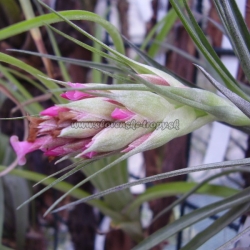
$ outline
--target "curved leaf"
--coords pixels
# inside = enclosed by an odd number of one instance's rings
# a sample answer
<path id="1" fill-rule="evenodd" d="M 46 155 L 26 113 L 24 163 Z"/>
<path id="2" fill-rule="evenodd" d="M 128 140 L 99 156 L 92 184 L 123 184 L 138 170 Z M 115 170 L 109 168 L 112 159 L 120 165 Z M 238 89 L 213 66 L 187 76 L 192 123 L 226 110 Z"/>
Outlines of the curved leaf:
<path id="1" fill-rule="evenodd" d="M 40 181 L 42 179 L 46 178 L 46 176 L 41 174 L 30 171 L 18 169 L 12 170 L 9 174 L 21 177 L 31 181 L 36 182 Z M 91 205 L 96 207 L 105 214 L 106 214 L 116 220 L 121 220 L 122 218 L 119 214 L 113 211 L 106 206 L 104 202 L 100 201 L 94 201 L 89 203 Z M 53 188 L 60 191 L 65 192 L 70 189 L 71 189 L 73 185 L 63 181 L 60 181 L 62 182 L 56 184 Z M 79 199 L 83 197 L 85 197 L 89 195 L 90 194 L 81 189 L 75 189 L 71 194 L 72 197 Z M 44 185 L 49 185 L 55 181 L 55 178 L 50 178 L 45 180 L 43 184 Z M 0 171 L 2 171 L 6 169 L 4 166 L 0 166 Z"/>
<path id="2" fill-rule="evenodd" d="M 89 61 L 76 59 L 72 58 L 61 57 L 52 55 L 44 54 L 36 52 L 23 50 L 10 49 L 7 51 L 12 51 L 27 54 L 41 57 L 45 57 L 54 60 L 65 62 L 75 65 L 78 65 L 83 67 L 94 68 L 102 70 L 108 70 L 116 72 L 123 72 L 121 69 L 115 66 L 110 65 L 102 63 L 97 63 Z"/>
<path id="3" fill-rule="evenodd" d="M 124 48 L 122 40 L 119 33 L 115 27 L 107 21 L 96 14 L 90 12 L 78 10 L 72 10 L 70 11 L 63 11 L 59 12 L 62 16 L 68 19 L 73 20 L 82 20 L 91 21 L 99 24 L 103 26 L 107 31 L 113 40 L 115 46 L 117 50 L 118 51 L 123 54 L 124 52 Z M 46 24 L 50 24 L 63 21 L 60 17 L 53 13 L 49 13 L 51 14 L 47 14 L 40 16 L 36 17 L 32 19 L 21 22 L 0 30 L 0 40 L 2 40 L 21 33 L 24 32 L 28 31 L 33 28 L 43 26 L 45 22 Z"/>
<path id="4" fill-rule="evenodd" d="M 224 168 L 235 167 L 243 165 L 250 165 L 250 158 L 246 158 L 246 159 L 237 160 L 221 162 L 217 163 L 205 164 L 194 167 L 190 167 L 185 169 L 181 169 L 160 174 L 140 179 L 139 180 L 124 184 L 111 188 L 101 192 L 97 193 L 85 198 L 71 203 L 65 206 L 63 206 L 53 211 L 55 212 L 60 211 L 68 207 L 75 205 L 94 199 L 101 197 L 105 195 L 125 189 L 133 186 L 141 184 L 145 184 L 151 182 L 168 178 L 185 174 L 207 170 Z M 106 166 L 106 168 L 109 168 L 118 163 L 121 159 L 125 159 L 124 155 L 121 158 Z M 99 173 L 106 170 L 102 169 Z"/>
<path id="5" fill-rule="evenodd" d="M 188 15 L 189 18 L 187 18 L 182 9 L 178 1 L 172 0 L 170 0 L 171 3 L 176 12 L 177 12 L 178 16 L 181 20 L 185 28 L 191 37 L 198 48 L 208 61 L 213 67 L 223 80 L 225 84 L 228 88 L 242 97 L 247 100 L 250 100 L 250 97 L 243 92 L 239 86 L 239 85 L 221 61 L 208 41 L 203 32 L 197 23 L 194 17 L 191 12 L 191 11 L 186 2 L 186 0 L 183 0 L 185 4 L 185 5 Z"/>
<path id="6" fill-rule="evenodd" d="M 12 75 L 8 70 L 8 69 L 0 64 L 0 71 L 6 78 L 10 82 L 15 85 L 17 89 L 21 94 L 22 98 L 23 96 L 22 100 L 19 99 L 20 102 L 23 102 L 33 98 L 32 94 L 28 92 L 27 88 L 24 87 L 19 80 Z M 43 110 L 42 106 L 38 103 L 33 103 L 31 107 L 28 108 L 34 112 L 34 113 L 38 113 Z M 13 91 L 13 95 L 17 94 L 16 93 L 16 91 Z M 10 86 L 5 86 L 8 87 Z"/>
<path id="7" fill-rule="evenodd" d="M 206 206 L 198 209 L 185 215 L 179 219 L 155 232 L 146 239 L 140 243 L 135 247 L 131 250 L 148 250 L 165 240 L 174 235 L 178 232 L 199 221 L 206 218 L 225 210 L 234 207 L 238 207 L 238 206 L 249 202 L 250 196 L 250 187 L 237 194 L 230 197 Z"/>
<path id="8" fill-rule="evenodd" d="M 77 162 L 71 165 L 72 167 L 72 169 L 65 174 L 60 177 L 45 187 L 37 193 L 28 199 L 19 206 L 16 208 L 19 209 L 23 207 L 23 206 L 33 200 L 40 195 L 49 189 L 65 179 L 77 172 L 86 165 L 90 163 L 90 161 L 87 161 L 83 163 L 80 162 L 80 163 Z M 47 183 L 45 182 L 49 180 L 46 178 L 42 179 L 43 183 Z M 66 167 L 69 168 L 70 166 Z"/>
<path id="9" fill-rule="evenodd" d="M 129 207 L 125 210 L 128 212 L 138 207 L 144 202 L 152 200 L 169 196 L 173 196 L 181 194 L 189 193 L 192 190 L 197 186 L 197 183 L 191 182 L 185 182 L 177 181 L 179 182 L 174 182 L 163 184 L 159 184 L 147 189 L 143 194 L 139 195 L 133 203 L 129 205 Z M 228 197 L 228 196 L 236 194 L 239 190 L 233 188 L 217 185 L 210 185 L 206 184 L 201 187 L 201 188 L 196 190 L 195 193 L 202 194 L 218 196 L 223 197 Z"/>
<path id="10" fill-rule="evenodd" d="M 188 86 L 193 87 L 198 87 L 193 84 L 194 83 L 189 82 L 183 78 L 182 78 L 171 71 L 151 58 L 144 52 L 135 45 L 129 41 L 126 37 L 123 36 L 123 40 L 124 39 L 126 43 L 128 43 L 130 47 L 134 49 L 142 59 L 150 65 L 165 72 L 175 78 L 179 81 L 183 83 Z"/>
<path id="11" fill-rule="evenodd" d="M 177 15 L 173 8 L 167 14 L 165 18 L 164 17 L 164 22 L 161 27 L 160 25 L 160 30 L 157 35 L 156 34 L 155 40 L 159 42 L 163 42 L 163 41 L 166 37 L 170 31 L 175 22 L 177 18 Z M 148 53 L 149 56 L 153 58 L 156 54 L 158 52 L 160 45 L 159 43 L 153 43 L 150 47 Z M 176 0 L 180 2 L 182 1 Z"/>
<path id="12" fill-rule="evenodd" d="M 249 43 L 250 39 L 248 30 L 247 29 L 246 25 L 240 12 L 237 5 L 234 0 L 216 0 L 216 6 L 220 6 L 219 11 L 220 15 L 223 20 L 233 48 L 235 53 L 240 61 L 241 63 L 242 68 L 248 80 L 250 80 L 250 67 L 249 48 L 250 50 Z"/>
<path id="13" fill-rule="evenodd" d="M 209 81 L 223 94 L 233 103 L 247 116 L 250 118 L 250 102 L 247 101 L 236 94 L 222 85 L 217 81 L 201 67 L 197 65 L 196 65 L 202 72 Z"/>
<path id="14" fill-rule="evenodd" d="M 0 52 L 0 61 L 13 65 L 23 70 L 37 78 L 40 75 L 46 77 L 46 75 L 42 73 L 42 72 L 27 64 L 26 64 L 20 60 L 6 54 Z M 43 78 L 39 78 L 40 81 L 48 88 L 58 88 L 58 86 L 56 83 L 46 80 L 48 79 Z M 60 96 L 58 95 L 54 95 L 58 98 L 58 102 L 62 102 L 65 100 L 61 100 Z"/>
<path id="15" fill-rule="evenodd" d="M 176 206 L 181 203 L 185 200 L 190 196 L 196 192 L 201 187 L 205 184 L 213 180 L 221 177 L 222 176 L 237 172 L 250 172 L 250 170 L 247 168 L 236 168 L 238 169 L 234 169 L 220 172 L 220 173 L 213 175 L 205 179 L 201 182 L 199 183 L 193 188 L 185 194 L 176 200 L 164 209 L 159 212 L 153 219 L 151 223 L 151 224 L 160 217 L 164 214 L 171 210 Z M 128 210 L 131 209 L 135 200 L 128 208 Z"/>
<path id="16" fill-rule="evenodd" d="M 249 233 L 250 229 L 250 226 L 248 227 L 238 234 L 233 238 L 218 248 L 217 250 L 227 250 L 232 248 L 236 242 L 240 239 L 245 235 Z"/>
<path id="17" fill-rule="evenodd" d="M 163 86 L 155 85 L 133 74 L 133 78 L 139 79 L 144 84 L 151 89 L 160 95 L 165 97 L 176 101 L 181 103 L 204 111 L 216 117 L 217 120 L 221 121 L 237 126 L 250 126 L 250 121 L 238 108 L 231 104 L 231 105 L 225 100 L 213 93 L 208 91 L 195 88 L 181 88 L 177 87 Z"/>
<path id="18" fill-rule="evenodd" d="M 244 204 L 233 208 L 229 210 L 229 211 L 214 222 L 208 227 L 204 230 L 198 234 L 187 244 L 182 248 L 180 249 L 183 250 L 197 249 L 202 245 L 206 242 L 206 241 L 210 239 L 219 232 L 227 226 L 232 222 L 248 211 L 250 207 L 249 203 Z"/>

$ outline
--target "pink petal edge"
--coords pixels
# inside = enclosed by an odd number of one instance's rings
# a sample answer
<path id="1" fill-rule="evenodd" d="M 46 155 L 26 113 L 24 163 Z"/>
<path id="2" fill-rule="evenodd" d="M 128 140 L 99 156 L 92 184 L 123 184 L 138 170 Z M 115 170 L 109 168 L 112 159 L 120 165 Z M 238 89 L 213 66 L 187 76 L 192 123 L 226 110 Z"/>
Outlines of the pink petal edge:
<path id="1" fill-rule="evenodd" d="M 79 91 L 75 90 L 71 90 L 73 91 L 68 91 L 60 95 L 62 97 L 68 100 L 75 101 L 83 99 L 92 97 L 92 95 Z"/>
<path id="2" fill-rule="evenodd" d="M 150 74 L 139 74 L 140 77 L 147 81 L 148 81 L 153 84 L 158 85 L 166 86 L 170 86 L 170 84 L 163 78 L 159 76 Z"/>
<path id="3" fill-rule="evenodd" d="M 136 114 L 126 109 L 114 108 L 116 109 L 112 112 L 111 117 L 114 119 L 122 121 L 126 121 L 132 118 L 132 117 Z"/>
<path id="4" fill-rule="evenodd" d="M 53 106 L 51 107 L 50 107 L 44 110 L 40 113 L 40 115 L 45 116 L 51 116 L 53 117 L 58 115 L 60 111 L 61 112 L 68 111 L 68 109 L 64 107 L 57 106 Z"/>

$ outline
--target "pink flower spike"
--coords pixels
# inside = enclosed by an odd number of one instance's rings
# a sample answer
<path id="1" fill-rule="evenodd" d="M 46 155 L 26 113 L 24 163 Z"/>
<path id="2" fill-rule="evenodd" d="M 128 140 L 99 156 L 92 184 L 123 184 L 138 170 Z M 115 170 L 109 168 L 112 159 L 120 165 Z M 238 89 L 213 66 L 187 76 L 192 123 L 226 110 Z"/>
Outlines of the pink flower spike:
<path id="1" fill-rule="evenodd" d="M 19 165 L 23 165 L 27 162 L 26 161 L 25 155 L 40 148 L 48 139 L 48 137 L 46 136 L 36 139 L 36 141 L 34 142 L 30 142 L 26 141 L 20 142 L 17 136 L 11 136 L 10 141 L 11 144 L 13 148 L 17 155 Z"/>
<path id="2" fill-rule="evenodd" d="M 80 91 L 74 90 L 72 91 L 68 91 L 60 95 L 62 97 L 69 100 L 74 101 L 75 101 L 87 98 L 94 97 L 91 95 Z"/>
<path id="3" fill-rule="evenodd" d="M 134 149 L 140 145 L 149 138 L 152 133 L 153 132 L 146 134 L 132 142 L 133 143 L 130 143 L 128 147 L 121 151 L 123 153 L 129 152 L 130 151 Z"/>
<path id="4" fill-rule="evenodd" d="M 41 112 L 40 115 L 45 116 L 50 116 L 55 117 L 53 116 L 58 116 L 59 112 L 69 111 L 68 110 L 68 109 L 64 107 L 57 106 L 53 106 L 51 107 L 46 109 Z"/>
<path id="5" fill-rule="evenodd" d="M 126 121 L 132 118 L 132 117 L 136 114 L 126 109 L 123 109 L 117 108 L 112 112 L 111 116 L 112 118 L 118 120 L 122 121 Z"/>
<path id="6" fill-rule="evenodd" d="M 159 76 L 150 74 L 140 74 L 137 76 L 139 76 L 145 80 L 153 84 L 158 85 L 166 86 L 170 86 L 170 85 L 166 80 Z"/>

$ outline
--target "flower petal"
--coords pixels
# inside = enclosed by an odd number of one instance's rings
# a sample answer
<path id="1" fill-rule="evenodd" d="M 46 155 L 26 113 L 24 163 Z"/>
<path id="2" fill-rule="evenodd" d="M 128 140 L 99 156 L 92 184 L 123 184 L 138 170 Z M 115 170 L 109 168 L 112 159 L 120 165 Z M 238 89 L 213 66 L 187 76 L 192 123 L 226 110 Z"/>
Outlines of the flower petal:
<path id="1" fill-rule="evenodd" d="M 141 126 L 143 119 L 137 115 L 136 118 L 124 123 L 119 122 L 115 123 L 111 123 L 109 127 L 102 130 L 92 138 L 91 144 L 86 145 L 87 149 L 82 153 L 85 154 L 92 151 L 101 152 L 109 152 L 117 150 L 122 149 L 131 143 L 135 140 L 147 133 L 152 132 L 153 128 L 146 128 Z"/>
<path id="2" fill-rule="evenodd" d="M 67 108 L 73 111 L 84 112 L 94 115 L 96 115 L 100 117 L 105 120 L 110 120 L 111 116 L 111 114 L 117 107 L 117 105 L 105 101 L 105 98 L 101 97 L 97 97 L 93 98 L 89 98 L 81 100 L 71 102 L 67 104 L 63 104 L 59 106 L 62 107 Z"/>
<path id="3" fill-rule="evenodd" d="M 132 118 L 132 117 L 136 114 L 126 109 L 123 109 L 117 108 L 112 112 L 111 117 L 115 119 L 115 120 L 126 121 Z"/>
<path id="4" fill-rule="evenodd" d="M 17 155 L 19 165 L 23 165 L 27 162 L 26 161 L 25 155 L 38 149 L 48 140 L 48 136 L 46 136 L 36 139 L 36 141 L 34 142 L 30 142 L 24 141 L 20 142 L 17 136 L 11 136 L 10 141 L 11 144 Z"/>
<path id="5" fill-rule="evenodd" d="M 87 98 L 94 97 L 91 95 L 80 91 L 74 90 L 72 91 L 68 91 L 60 95 L 62 97 L 69 100 L 74 101 L 75 101 Z"/>
<path id="6" fill-rule="evenodd" d="M 53 116 L 58 116 L 59 112 L 69 111 L 68 110 L 68 109 L 64 107 L 60 106 L 54 106 L 50 107 L 44 110 L 39 114 L 45 116 L 50 116 L 55 117 Z"/>
<path id="7" fill-rule="evenodd" d="M 170 84 L 163 78 L 159 76 L 150 74 L 141 74 L 137 75 L 139 76 L 145 80 L 153 84 L 166 86 L 170 86 Z"/>
<path id="8" fill-rule="evenodd" d="M 82 138 L 88 138 L 94 136 L 103 129 L 102 128 L 101 126 L 94 126 L 95 123 L 93 123 L 93 127 L 91 123 L 83 122 L 78 122 L 61 130 L 59 137 L 64 138 L 73 138 L 77 139 Z"/>
<path id="9" fill-rule="evenodd" d="M 168 113 L 174 109 L 176 105 L 173 105 L 164 98 L 154 93 L 146 91 L 142 91 L 118 90 L 112 90 L 110 94 L 106 94 L 109 98 L 114 100 L 122 104 L 128 110 L 132 112 L 148 119 L 151 121 L 162 121 Z"/>

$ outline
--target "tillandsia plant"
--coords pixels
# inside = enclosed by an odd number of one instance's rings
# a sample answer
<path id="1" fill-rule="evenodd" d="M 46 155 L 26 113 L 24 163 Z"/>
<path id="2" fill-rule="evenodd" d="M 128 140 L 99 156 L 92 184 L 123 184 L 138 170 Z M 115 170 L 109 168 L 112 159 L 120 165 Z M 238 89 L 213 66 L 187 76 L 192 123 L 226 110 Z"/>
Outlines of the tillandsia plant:
<path id="1" fill-rule="evenodd" d="M 65 160 L 70 157 L 81 158 L 85 160 L 98 158 L 117 153 L 122 153 L 126 156 L 158 147 L 166 143 L 172 139 L 189 133 L 209 122 L 216 120 L 226 122 L 235 126 L 250 126 L 250 120 L 246 115 L 231 102 L 210 92 L 186 87 L 180 83 L 177 87 L 169 88 L 174 84 L 168 79 L 164 79 L 162 71 L 162 76 L 149 74 L 140 74 L 136 76 L 156 87 L 164 93 L 170 91 L 179 93 L 181 95 L 191 96 L 195 97 L 194 101 L 199 102 L 203 105 L 213 109 L 212 113 L 179 102 L 166 97 L 162 94 L 154 93 L 148 89 L 142 87 L 142 90 L 92 90 L 84 91 L 84 88 L 101 87 L 101 84 L 90 84 L 68 83 L 68 85 L 74 89 L 65 92 L 60 96 L 69 100 L 69 103 L 55 105 L 41 112 L 39 117 L 28 117 L 30 123 L 29 136 L 27 141 L 19 142 L 17 136 L 13 136 L 9 139 L 17 155 L 19 164 L 22 165 L 26 163 L 25 158 L 26 154 L 38 149 L 42 150 L 49 158 L 60 157 Z"/>
<path id="2" fill-rule="evenodd" d="M 64 88 L 55 90 L 57 81 L 46 78 L 42 73 L 14 58 L 7 55 L 1 54 L 0 60 L 23 69 L 37 77 L 52 92 L 63 92 L 60 99 L 57 94 L 52 95 L 56 105 L 42 111 L 39 117 L 32 115 L 28 116 L 30 123 L 28 140 L 20 142 L 15 135 L 11 137 L 10 141 L 17 155 L 19 164 L 22 165 L 26 163 L 25 155 L 35 150 L 41 150 L 51 159 L 55 158 L 59 161 L 70 158 L 74 159 L 74 163 L 64 170 L 70 171 L 56 180 L 24 203 L 28 202 L 49 188 L 81 169 L 85 170 L 85 166 L 114 155 L 119 156 L 114 161 L 92 173 L 85 179 L 69 190 L 48 209 L 47 213 L 53 210 L 64 197 L 89 180 L 94 181 L 97 176 L 133 154 L 158 147 L 177 137 L 187 134 L 212 121 L 218 121 L 242 128 L 248 132 L 250 124 L 249 113 L 249 97 L 218 61 L 213 52 L 209 51 L 208 47 L 200 33 L 193 36 L 196 40 L 200 40 L 201 52 L 205 51 L 208 58 L 215 65 L 223 80 L 228 88 L 223 87 L 202 69 L 201 69 L 211 81 L 227 97 L 222 97 L 208 91 L 184 85 L 180 79 L 171 75 L 166 70 L 151 59 L 144 53 L 136 48 L 138 53 L 150 66 L 135 61 L 124 56 L 124 49 L 122 40 L 114 27 L 104 20 L 92 13 L 77 11 L 63 12 L 57 13 L 50 9 L 54 13 L 43 16 L 44 20 L 37 18 L 32 19 L 22 24 L 14 25 L 0 32 L 0 39 L 40 26 L 46 22 L 50 29 L 81 46 L 107 59 L 113 65 L 106 65 L 88 62 L 69 61 L 94 68 L 109 76 L 113 76 L 117 82 L 122 84 L 107 85 L 103 84 L 90 84 L 65 82 Z M 152 235 L 138 246 L 138 249 L 149 249 L 188 226 L 223 210 L 230 209 L 225 215 L 227 220 L 232 220 L 249 209 L 249 188 L 241 192 L 236 193 L 232 189 L 229 198 L 198 210 L 185 217 L 179 219 Z M 151 199 L 142 197 L 134 200 L 130 199 L 128 203 L 114 211 L 100 200 L 95 201 L 103 213 L 112 216 L 113 224 L 130 233 L 135 241 L 140 242 L 144 236 L 138 221 L 139 206 L 143 202 Z M 237 166 L 244 164 L 249 164 L 249 159 L 235 161 L 210 164 L 157 175 L 108 189 L 93 195 L 59 208 L 55 211 L 108 194 L 113 193 L 137 184 L 144 183 L 186 173 L 208 169 Z M 101 23 L 107 30 L 114 41 L 115 49 L 109 47 L 74 24 L 69 19 L 82 19 Z M 59 21 L 64 21 L 99 45 L 109 53 L 104 52 L 81 42 L 48 25 Z M 31 54 L 69 62 L 66 58 L 56 57 L 24 51 Z M 182 17 L 181 7 L 175 1 L 171 1 L 178 14 Z M 190 190 L 186 197 L 210 180 L 209 179 Z M 192 18 L 191 33 L 198 30 Z M 167 188 L 162 191 L 162 197 L 166 196 Z M 136 207 L 138 213 L 129 214 Z M 210 234 L 206 232 L 203 241 Z M 137 223 L 129 224 L 133 220 Z M 225 224 L 221 223 L 216 228 Z M 110 74 L 116 71 L 116 75 Z"/>

